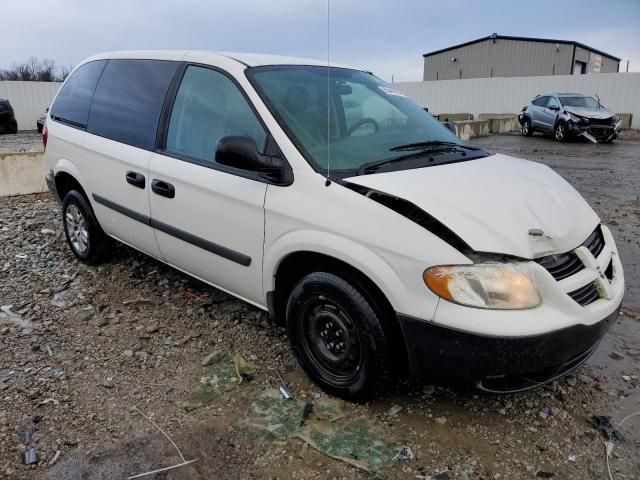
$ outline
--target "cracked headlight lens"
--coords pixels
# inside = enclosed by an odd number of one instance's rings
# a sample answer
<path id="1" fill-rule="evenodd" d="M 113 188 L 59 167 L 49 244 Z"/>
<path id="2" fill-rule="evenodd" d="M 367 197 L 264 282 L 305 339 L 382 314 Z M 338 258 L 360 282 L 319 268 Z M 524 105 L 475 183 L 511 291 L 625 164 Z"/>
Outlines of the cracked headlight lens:
<path id="1" fill-rule="evenodd" d="M 428 288 L 441 298 L 452 302 L 471 307 L 489 309 L 527 309 L 537 307 L 541 302 L 541 297 L 531 275 L 522 268 L 515 264 L 485 264 L 463 265 L 437 266 L 429 268 L 423 273 L 423 279 Z"/>
<path id="2" fill-rule="evenodd" d="M 577 123 L 584 121 L 584 119 L 583 118 L 578 116 L 571 113 L 568 113 L 569 116 L 571 120 Z"/>

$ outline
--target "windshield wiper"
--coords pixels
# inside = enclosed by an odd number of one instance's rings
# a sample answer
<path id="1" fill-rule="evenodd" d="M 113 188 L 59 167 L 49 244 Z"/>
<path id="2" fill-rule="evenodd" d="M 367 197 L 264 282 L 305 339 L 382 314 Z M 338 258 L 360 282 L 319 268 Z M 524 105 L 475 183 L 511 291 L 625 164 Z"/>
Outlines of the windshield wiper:
<path id="1" fill-rule="evenodd" d="M 469 146 L 453 142 L 441 141 L 427 141 L 397 146 L 390 149 L 390 151 L 415 151 L 411 153 L 392 158 L 364 163 L 358 169 L 358 175 L 361 175 L 373 172 L 384 166 L 394 163 L 412 160 L 419 158 L 431 152 L 438 152 L 456 150 L 460 150 L 483 151 L 478 147 Z M 462 152 L 461 155 L 466 157 L 466 153 Z"/>
<path id="2" fill-rule="evenodd" d="M 396 146 L 389 149 L 391 151 L 401 151 L 424 150 L 428 150 L 433 149 L 438 147 L 449 148 L 458 148 L 468 150 L 476 151 L 481 149 L 480 147 L 470 146 L 454 142 L 446 141 L 431 140 L 429 141 L 419 142 Z"/>

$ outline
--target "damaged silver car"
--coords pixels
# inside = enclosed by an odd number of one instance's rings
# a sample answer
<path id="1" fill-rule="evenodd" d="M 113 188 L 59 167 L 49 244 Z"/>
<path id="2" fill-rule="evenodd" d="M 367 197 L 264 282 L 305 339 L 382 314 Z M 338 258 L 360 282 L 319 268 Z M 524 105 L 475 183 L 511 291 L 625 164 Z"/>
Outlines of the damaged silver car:
<path id="1" fill-rule="evenodd" d="M 552 134 L 557 141 L 564 141 L 571 137 L 582 137 L 594 143 L 607 143 L 613 141 L 617 136 L 622 127 L 622 122 L 618 115 L 604 107 L 599 100 L 579 93 L 556 93 L 539 95 L 523 108 L 518 118 L 521 125 L 521 131 L 524 136 L 530 136 L 536 131 Z"/>

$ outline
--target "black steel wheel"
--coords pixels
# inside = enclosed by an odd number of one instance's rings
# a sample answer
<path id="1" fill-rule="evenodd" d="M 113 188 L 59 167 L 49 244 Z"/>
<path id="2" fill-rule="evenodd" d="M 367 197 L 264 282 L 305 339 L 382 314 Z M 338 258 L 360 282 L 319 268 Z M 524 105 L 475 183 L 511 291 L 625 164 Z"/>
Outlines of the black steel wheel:
<path id="1" fill-rule="evenodd" d="M 346 399 L 360 401 L 370 399 L 387 387 L 390 375 L 390 342 L 384 330 L 379 309 L 362 295 L 357 287 L 335 274 L 324 272 L 314 272 L 301 279 L 291 292 L 287 307 L 286 321 L 288 333 L 293 350 L 301 366 L 314 382 L 330 393 Z"/>
<path id="2" fill-rule="evenodd" d="M 112 248 L 113 240 L 105 234 L 98 222 L 89 203 L 81 193 L 75 190 L 71 190 L 65 196 L 62 205 L 62 217 L 66 239 L 73 253 L 79 260 L 91 264 L 99 263 L 107 257 Z"/>

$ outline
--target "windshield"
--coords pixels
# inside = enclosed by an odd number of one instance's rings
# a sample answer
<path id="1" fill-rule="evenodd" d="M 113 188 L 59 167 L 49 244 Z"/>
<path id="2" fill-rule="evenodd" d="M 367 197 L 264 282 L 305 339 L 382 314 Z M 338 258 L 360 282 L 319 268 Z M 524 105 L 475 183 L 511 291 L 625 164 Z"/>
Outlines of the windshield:
<path id="1" fill-rule="evenodd" d="M 414 102 L 371 74 L 354 70 L 332 67 L 329 72 L 329 86 L 327 80 L 327 67 L 312 66 L 253 67 L 247 71 L 249 79 L 279 122 L 316 171 L 326 172 L 328 155 L 330 150 L 330 170 L 335 171 L 356 171 L 365 164 L 399 158 L 398 147 L 416 144 L 447 142 L 463 145 L 458 138 Z M 448 162 L 452 161 L 452 151 L 444 151 Z M 456 156 L 465 159 L 463 154 L 457 151 Z M 330 118 L 327 122 L 328 109 Z"/>
<path id="2" fill-rule="evenodd" d="M 559 98 L 563 106 L 577 107 L 586 108 L 596 109 L 600 107 L 598 103 L 594 98 L 586 96 L 563 96 Z"/>

